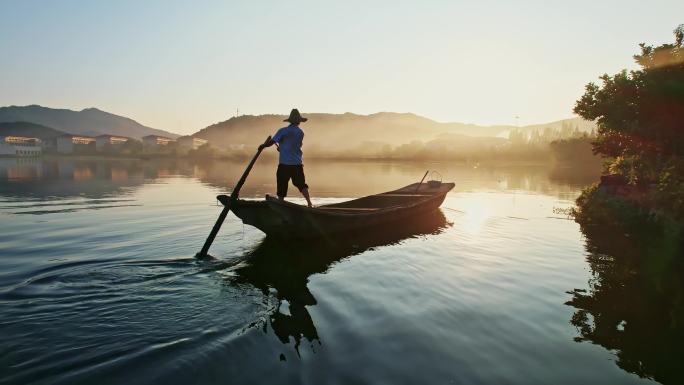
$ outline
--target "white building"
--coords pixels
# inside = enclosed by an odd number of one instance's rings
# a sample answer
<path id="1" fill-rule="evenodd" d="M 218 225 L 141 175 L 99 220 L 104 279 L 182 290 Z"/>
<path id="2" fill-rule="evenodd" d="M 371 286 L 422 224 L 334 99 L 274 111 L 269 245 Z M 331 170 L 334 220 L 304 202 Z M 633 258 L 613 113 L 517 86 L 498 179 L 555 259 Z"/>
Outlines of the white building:
<path id="1" fill-rule="evenodd" d="M 96 146 L 97 150 L 101 150 L 106 147 L 116 148 L 126 143 L 130 138 L 126 137 L 104 134 L 106 135 L 100 135 L 96 137 Z"/>
<path id="2" fill-rule="evenodd" d="M 156 147 L 167 146 L 172 143 L 175 143 L 176 141 L 170 138 L 162 136 L 154 135 L 149 135 L 142 138 L 143 144 L 146 147 L 150 147 L 152 148 Z"/>
<path id="3" fill-rule="evenodd" d="M 186 149 L 196 149 L 207 143 L 208 143 L 208 141 L 203 139 L 190 136 L 182 136 L 177 139 L 177 140 L 179 147 Z"/>
<path id="4" fill-rule="evenodd" d="M 41 156 L 42 152 L 41 140 L 37 138 L 14 136 L 2 136 L 0 139 L 0 156 L 29 157 Z"/>
<path id="5" fill-rule="evenodd" d="M 96 148 L 96 138 L 88 136 L 65 134 L 57 138 L 57 152 L 62 153 L 94 152 Z"/>

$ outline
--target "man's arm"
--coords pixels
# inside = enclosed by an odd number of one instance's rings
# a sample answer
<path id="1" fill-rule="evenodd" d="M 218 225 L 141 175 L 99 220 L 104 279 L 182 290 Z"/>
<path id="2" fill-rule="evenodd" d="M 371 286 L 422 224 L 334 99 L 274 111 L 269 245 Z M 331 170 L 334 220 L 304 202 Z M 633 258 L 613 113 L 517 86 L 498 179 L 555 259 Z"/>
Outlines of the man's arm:
<path id="1" fill-rule="evenodd" d="M 272 146 L 274 144 L 278 145 L 277 144 L 282 138 L 283 134 L 281 129 L 274 134 L 272 138 L 271 138 L 265 143 L 259 146 L 260 150 L 261 149 Z"/>
<path id="2" fill-rule="evenodd" d="M 260 149 L 265 149 L 263 148 L 269 147 L 277 143 L 271 138 L 270 137 L 268 141 L 264 143 L 259 146 Z"/>

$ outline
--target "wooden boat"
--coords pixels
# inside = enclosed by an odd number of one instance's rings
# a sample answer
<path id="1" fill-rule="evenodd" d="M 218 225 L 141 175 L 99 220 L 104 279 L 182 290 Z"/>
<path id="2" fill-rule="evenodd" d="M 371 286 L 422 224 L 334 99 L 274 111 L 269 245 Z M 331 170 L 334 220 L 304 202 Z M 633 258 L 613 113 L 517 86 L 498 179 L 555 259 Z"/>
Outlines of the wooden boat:
<path id="1" fill-rule="evenodd" d="M 258 228 L 269 236 L 288 239 L 329 237 L 335 234 L 348 233 L 363 233 L 382 226 L 400 226 L 404 223 L 413 221 L 421 215 L 437 210 L 444 200 L 447 193 L 454 187 L 454 183 L 445 183 L 430 181 L 426 183 L 415 183 L 396 190 L 343 202 L 311 208 L 278 199 L 267 195 L 265 200 L 257 201 L 238 199 L 230 202 L 228 196 L 222 195 L 217 198 L 224 204 L 230 204 L 230 208 L 244 223 Z"/>
<path id="2" fill-rule="evenodd" d="M 226 217 L 231 209 L 244 223 L 257 227 L 270 237 L 289 239 L 321 238 L 332 240 L 332 235 L 346 233 L 368 234 L 371 230 L 389 226 L 404 226 L 417 223 L 428 213 L 433 213 L 443 202 L 447 193 L 454 187 L 454 183 L 443 183 L 439 181 L 430 181 L 423 183 L 429 172 L 425 173 L 419 184 L 412 184 L 397 190 L 356 199 L 350 201 L 311 208 L 294 204 L 268 196 L 262 201 L 239 200 L 239 192 L 260 154 L 271 141 L 270 135 L 260 146 L 238 181 L 230 196 L 220 195 L 216 197 L 224 206 L 201 249 L 195 256 L 199 258 L 205 258 L 209 256 L 208 252 Z"/>

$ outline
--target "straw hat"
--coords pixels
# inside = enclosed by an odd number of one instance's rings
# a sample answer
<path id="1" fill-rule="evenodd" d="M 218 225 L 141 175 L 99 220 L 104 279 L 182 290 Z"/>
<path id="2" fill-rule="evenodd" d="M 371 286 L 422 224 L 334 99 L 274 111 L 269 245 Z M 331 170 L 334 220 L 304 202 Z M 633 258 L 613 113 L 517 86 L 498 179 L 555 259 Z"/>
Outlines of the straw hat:
<path id="1" fill-rule="evenodd" d="M 301 116 L 300 112 L 296 109 L 292 109 L 291 113 L 287 119 L 284 119 L 285 122 L 289 122 L 295 124 L 302 122 L 306 122 L 308 119 Z"/>

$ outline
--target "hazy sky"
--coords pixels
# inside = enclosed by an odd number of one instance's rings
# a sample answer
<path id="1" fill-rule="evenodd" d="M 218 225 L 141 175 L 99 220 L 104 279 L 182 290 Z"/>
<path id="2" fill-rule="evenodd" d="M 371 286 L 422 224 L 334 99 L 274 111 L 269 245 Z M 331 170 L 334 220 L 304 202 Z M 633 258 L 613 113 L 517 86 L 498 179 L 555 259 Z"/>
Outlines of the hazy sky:
<path id="1" fill-rule="evenodd" d="M 237 107 L 241 114 L 286 113 L 294 106 L 305 112 L 370 113 L 381 111 L 413 112 L 441 121 L 456 121 L 483 124 L 514 124 L 518 114 L 522 125 L 572 117 L 571 108 L 587 83 L 603 73 L 633 67 L 631 58 L 640 42 L 656 44 L 673 41 L 672 30 L 684 20 L 684 1 L 552 1 L 454 1 L 182 1 L 0 0 L 0 105 L 42 104 L 49 107 L 78 109 L 94 107 L 132 118 L 144 124 L 185 134 L 233 116 Z"/>

